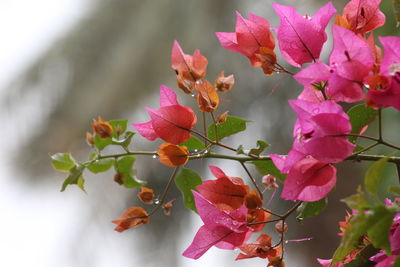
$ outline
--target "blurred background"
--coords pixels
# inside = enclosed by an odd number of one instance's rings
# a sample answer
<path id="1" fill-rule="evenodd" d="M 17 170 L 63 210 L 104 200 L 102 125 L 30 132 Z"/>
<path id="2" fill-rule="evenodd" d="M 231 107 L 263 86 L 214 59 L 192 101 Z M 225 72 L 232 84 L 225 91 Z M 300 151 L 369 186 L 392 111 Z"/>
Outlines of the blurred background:
<path id="1" fill-rule="evenodd" d="M 184 208 L 179 194 L 174 188 L 169 196 L 177 200 L 171 216 L 155 215 L 150 225 L 121 233 L 115 232 L 111 220 L 118 218 L 126 208 L 137 204 L 136 190 L 124 188 L 113 182 L 113 171 L 100 175 L 85 174 L 87 194 L 72 185 L 63 193 L 59 192 L 64 176 L 51 168 L 49 155 L 59 152 L 70 152 L 79 160 L 84 161 L 89 153 L 84 134 L 91 129 L 91 120 L 100 115 L 106 120 L 126 118 L 131 122 L 143 122 L 149 119 L 144 107 L 158 107 L 159 85 L 165 84 L 177 90 L 174 71 L 170 67 L 170 53 L 173 41 L 178 39 L 185 53 L 192 54 L 197 47 L 209 60 L 208 79 L 213 81 L 222 69 L 227 74 L 235 74 L 236 83 L 232 91 L 223 95 L 225 99 L 218 110 L 255 121 L 249 124 L 249 131 L 227 139 L 226 143 L 236 147 L 240 144 L 250 147 L 260 138 L 272 144 L 269 152 L 286 153 L 292 145 L 291 131 L 295 118 L 286 101 L 297 97 L 302 88 L 285 74 L 264 77 L 261 69 L 252 68 L 244 56 L 225 50 L 219 46 L 214 31 L 234 32 L 236 10 L 246 17 L 252 12 L 269 20 L 274 28 L 280 24 L 272 9 L 270 0 L 202 0 L 164 0 L 150 1 L 128 0 L 31 0 L 0 1 L 0 103 L 0 117 L 3 127 L 0 144 L 0 266 L 64 267 L 149 266 L 245 266 L 266 266 L 265 260 L 251 260 L 234 262 L 237 252 L 212 249 L 197 261 L 184 258 L 181 253 L 190 243 L 202 221 Z M 344 218 L 345 206 L 338 200 L 351 194 L 362 177 L 362 170 L 366 165 L 346 162 L 340 166 L 337 189 L 330 195 L 330 205 L 319 217 L 307 220 L 301 225 L 290 220 L 288 239 L 314 237 L 311 241 L 287 244 L 287 266 L 317 266 L 316 258 L 330 258 L 339 241 L 337 222 Z M 138 178 L 148 181 L 150 187 L 160 194 L 172 170 L 160 165 L 156 159 L 138 158 L 136 164 Z M 231 162 L 201 160 L 189 163 L 188 167 L 195 169 L 206 179 L 212 178 L 207 166 L 211 164 L 222 167 L 228 175 L 246 177 L 240 167 Z M 328 1 L 288 0 L 279 3 L 296 6 L 300 13 L 312 15 Z M 382 8 L 387 17 L 387 26 L 377 32 L 381 35 L 398 35 L 389 1 L 383 0 Z M 387 109 L 385 124 L 391 127 L 388 138 L 398 140 L 399 125 L 391 122 L 399 119 L 399 114 Z M 134 139 L 133 150 L 156 150 L 159 143 L 151 143 L 137 135 Z M 276 199 L 273 209 L 283 211 L 293 204 Z M 183 103 L 193 106 L 193 101 L 178 90 L 178 98 Z M 332 1 L 340 14 L 345 1 Z M 322 58 L 327 58 L 331 45 L 326 43 Z"/>

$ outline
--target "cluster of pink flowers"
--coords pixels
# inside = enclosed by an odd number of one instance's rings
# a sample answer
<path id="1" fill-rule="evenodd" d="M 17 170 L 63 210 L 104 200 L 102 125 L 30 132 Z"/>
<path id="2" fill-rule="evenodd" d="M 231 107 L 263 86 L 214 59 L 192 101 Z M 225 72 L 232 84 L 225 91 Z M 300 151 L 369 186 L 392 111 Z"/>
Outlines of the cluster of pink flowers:
<path id="1" fill-rule="evenodd" d="M 294 77 L 305 88 L 296 101 L 290 99 L 289 103 L 298 116 L 294 129 L 294 146 L 287 156 L 271 155 L 274 163 L 282 173 L 288 174 L 283 188 L 282 197 L 289 200 L 315 201 L 324 198 L 336 184 L 336 170 L 332 163 L 337 163 L 350 156 L 355 147 L 345 136 L 351 132 L 349 118 L 337 102 L 354 103 L 365 99 L 367 104 L 374 107 L 393 107 L 400 110 L 400 37 L 379 37 L 384 49 L 382 58 L 382 50 L 375 44 L 372 32 L 367 38 L 366 34 L 385 23 L 385 17 L 379 9 L 380 1 L 351 0 L 346 6 L 342 15 L 338 15 L 332 28 L 334 45 L 330 56 L 328 65 L 318 60 L 324 43 L 327 39 L 325 28 L 336 11 L 331 2 L 327 4 L 312 17 L 299 15 L 293 7 L 275 4 L 273 6 L 281 21 L 276 33 L 280 51 L 288 63 L 299 68 L 305 63 L 313 63 L 298 72 Z M 248 57 L 254 66 L 255 58 L 261 59 L 260 55 L 266 46 L 273 50 L 274 44 L 271 40 L 271 30 L 266 26 L 270 24 L 263 19 L 251 14 L 248 21 L 239 15 L 235 33 L 216 33 L 221 45 L 227 49 L 241 53 Z"/>
<path id="2" fill-rule="evenodd" d="M 338 102 L 353 103 L 365 100 L 367 105 L 374 107 L 391 107 L 400 110 L 400 37 L 379 37 L 383 50 L 376 45 L 371 31 L 385 24 L 385 17 L 379 9 L 380 1 L 351 0 L 345 7 L 342 15 L 337 15 L 332 29 L 333 37 L 333 49 L 330 55 L 328 64 L 318 61 L 324 44 L 327 40 L 326 27 L 337 11 L 330 1 L 313 16 L 302 16 L 292 7 L 273 3 L 273 7 L 280 19 L 280 25 L 275 31 L 280 51 L 286 62 L 295 67 L 302 68 L 293 78 L 305 87 L 298 98 L 289 102 L 297 117 L 293 132 L 293 145 L 287 156 L 273 154 L 269 155 L 275 165 L 286 177 L 281 197 L 288 200 L 315 201 L 325 198 L 336 184 L 336 168 L 332 165 L 344 160 L 351 155 L 356 146 L 347 139 L 351 129 L 350 119 Z M 260 208 L 245 205 L 244 198 L 250 198 L 251 194 L 241 180 L 227 176 L 218 168 L 210 167 L 217 179 L 197 187 L 199 192 L 193 192 L 197 209 L 204 224 L 197 233 L 192 243 L 183 255 L 192 258 L 197 259 L 213 246 L 225 249 L 234 249 L 242 246 L 249 238 L 254 229 L 248 225 L 250 212 Z M 245 55 L 254 67 L 261 67 L 266 76 L 278 71 L 289 72 L 278 63 L 275 51 L 275 40 L 268 21 L 251 13 L 246 19 L 237 13 L 236 32 L 217 32 L 216 36 L 224 48 Z M 193 111 L 189 108 L 179 104 L 175 93 L 165 86 L 161 86 L 160 95 L 160 108 L 156 110 L 148 108 L 151 121 L 134 125 L 139 133 L 151 141 L 158 138 L 177 145 L 188 140 L 197 119 Z M 219 100 L 211 83 L 199 81 L 204 78 L 208 61 L 196 50 L 193 55 L 185 55 L 176 41 L 172 51 L 172 67 L 176 70 L 178 85 L 186 93 L 190 93 L 195 89 L 199 91 L 198 99 L 201 110 L 209 112 L 215 110 Z M 371 259 L 385 267 L 384 262 L 400 252 L 399 214 L 397 214 L 391 235 L 393 256 L 388 256 L 382 251 Z M 227 200 L 223 196 L 208 192 L 207 187 L 218 191 L 220 186 L 226 186 L 238 196 L 238 206 L 232 197 Z M 260 256 L 255 252 L 242 258 Z M 271 239 L 260 237 L 266 245 Z M 199 84 L 207 84 L 207 88 L 202 88 Z M 276 251 L 268 251 L 275 255 L 280 253 Z M 312 63 L 303 69 L 305 63 Z"/>

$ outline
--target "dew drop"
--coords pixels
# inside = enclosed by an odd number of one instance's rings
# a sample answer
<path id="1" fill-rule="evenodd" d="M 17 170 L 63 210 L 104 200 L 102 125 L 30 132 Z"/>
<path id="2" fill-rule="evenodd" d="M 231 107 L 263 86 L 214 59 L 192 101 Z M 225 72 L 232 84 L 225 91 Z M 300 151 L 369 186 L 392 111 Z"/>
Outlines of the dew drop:
<path id="1" fill-rule="evenodd" d="M 191 97 L 195 97 L 195 94 L 192 94 Z"/>
<path id="2" fill-rule="evenodd" d="M 198 152 L 198 149 L 194 149 L 194 152 Z"/>
<path id="3" fill-rule="evenodd" d="M 160 203 L 160 202 L 157 198 L 154 202 L 154 204 L 159 205 Z"/>
<path id="4" fill-rule="evenodd" d="M 158 156 L 157 155 L 153 155 L 152 157 L 153 159 L 157 159 Z"/>

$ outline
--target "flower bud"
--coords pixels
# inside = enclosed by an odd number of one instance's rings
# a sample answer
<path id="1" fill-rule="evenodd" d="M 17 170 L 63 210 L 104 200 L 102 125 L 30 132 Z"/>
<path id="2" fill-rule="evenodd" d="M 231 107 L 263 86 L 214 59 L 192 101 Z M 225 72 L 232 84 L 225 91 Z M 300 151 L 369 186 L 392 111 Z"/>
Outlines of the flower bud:
<path id="1" fill-rule="evenodd" d="M 152 189 L 145 187 L 141 187 L 141 191 L 137 194 L 137 196 L 139 200 L 146 204 L 153 204 L 154 195 L 154 191 Z"/>
<path id="2" fill-rule="evenodd" d="M 93 147 L 94 145 L 94 137 L 92 133 L 88 132 L 86 132 L 86 141 L 89 146 Z"/>
<path id="3" fill-rule="evenodd" d="M 202 83 L 196 83 L 195 87 L 198 92 L 198 97 L 197 97 L 200 110 L 204 112 L 212 112 L 218 107 L 219 103 L 219 97 L 214 87 L 207 80 Z"/>
<path id="4" fill-rule="evenodd" d="M 275 230 L 280 234 L 286 233 L 288 229 L 288 227 L 286 223 L 282 221 L 279 221 L 275 226 Z"/>
<path id="5" fill-rule="evenodd" d="M 228 117 L 228 112 L 230 111 L 227 111 L 223 113 L 219 115 L 218 115 L 217 119 L 217 123 L 220 124 L 224 123 L 227 119 Z"/>
<path id="6" fill-rule="evenodd" d="M 250 193 L 246 194 L 244 198 L 245 206 L 249 209 L 254 209 L 258 208 L 262 206 L 262 201 L 259 195 L 256 190 L 254 190 Z"/>
<path id="7" fill-rule="evenodd" d="M 116 173 L 114 176 L 114 181 L 120 185 L 124 184 L 123 183 L 123 179 L 122 181 L 123 176 L 124 175 L 120 173 Z"/>
<path id="8" fill-rule="evenodd" d="M 162 206 L 164 213 L 164 215 L 169 216 L 171 215 L 171 213 L 174 201 L 176 200 L 174 199 L 166 203 Z"/>
<path id="9" fill-rule="evenodd" d="M 219 92 L 226 92 L 230 90 L 233 86 L 235 82 L 234 75 L 230 75 L 226 77 L 224 75 L 224 71 L 222 71 L 216 79 L 214 83 L 214 85 Z"/>
<path id="10" fill-rule="evenodd" d="M 105 139 L 111 137 L 113 132 L 112 126 L 107 122 L 103 120 L 101 116 L 100 117 L 99 115 L 98 120 L 99 121 L 93 120 L 92 127 L 94 132 L 102 138 Z"/>
<path id="11" fill-rule="evenodd" d="M 273 176 L 269 174 L 262 177 L 262 183 L 266 188 L 268 190 L 275 189 L 279 188 L 279 186 L 276 182 L 276 178 Z"/>

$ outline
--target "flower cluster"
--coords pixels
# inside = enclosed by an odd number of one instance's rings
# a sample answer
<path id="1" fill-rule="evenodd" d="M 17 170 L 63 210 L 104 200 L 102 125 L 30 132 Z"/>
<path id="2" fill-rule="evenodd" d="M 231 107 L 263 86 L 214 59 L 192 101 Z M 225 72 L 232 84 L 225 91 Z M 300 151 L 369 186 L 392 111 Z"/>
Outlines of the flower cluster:
<path id="1" fill-rule="evenodd" d="M 166 215 L 170 215 L 175 199 L 166 200 L 173 181 L 182 193 L 184 205 L 198 214 L 203 224 L 182 256 L 197 260 L 212 247 L 241 251 L 236 260 L 258 257 L 268 260 L 268 266 L 285 267 L 284 255 L 285 233 L 289 230 L 285 220 L 292 214 L 298 212 L 298 220 L 314 216 L 323 210 L 327 202 L 326 198 L 337 182 L 337 170 L 334 164 L 350 159 L 378 161 L 368 170 L 365 180 L 366 193 L 359 187 L 358 193 L 343 200 L 354 211 L 340 224 L 342 241 L 331 260 L 318 260 L 322 265 L 339 267 L 360 261 L 382 267 L 400 263 L 400 213 L 399 200 L 382 202 L 377 193 L 383 166 L 388 162 L 400 165 L 400 157 L 362 154 L 378 144 L 400 151 L 397 145 L 387 142 L 382 135 L 381 110 L 388 107 L 400 110 L 400 38 L 395 36 L 378 37 L 383 49 L 376 44 L 373 30 L 385 24 L 385 17 L 379 9 L 380 0 L 351 0 L 345 7 L 341 15 L 337 15 L 332 26 L 333 46 L 327 64 L 319 60 L 327 38 L 326 27 L 337 12 L 332 3 L 327 3 L 312 16 L 299 14 L 294 7 L 273 3 L 273 8 L 280 19 L 279 26 L 272 31 L 269 21 L 251 13 L 246 20 L 238 11 L 235 32 L 217 32 L 216 36 L 224 49 L 242 54 L 248 58 L 252 66 L 261 68 L 265 76 L 279 73 L 290 74 L 304 88 L 297 98 L 287 101 L 297 117 L 293 129 L 293 145 L 287 155 L 268 153 L 262 154 L 269 144 L 259 139 L 255 148 L 246 149 L 241 145 L 233 148 L 220 140 L 245 130 L 248 121 L 228 114 L 227 110 L 215 115 L 222 104 L 219 95 L 231 90 L 235 82 L 234 76 L 221 72 L 212 83 L 206 79 L 208 59 L 197 50 L 192 55 L 184 53 L 178 41 L 174 41 L 171 54 L 171 66 L 176 74 L 177 87 L 194 99 L 198 110 L 180 104 L 176 93 L 164 84 L 160 86 L 160 107 L 156 109 L 146 108 L 151 121 L 131 124 L 140 135 L 152 142 L 158 138 L 164 141 L 157 151 L 131 151 L 129 147 L 134 133 L 127 130 L 127 120 L 107 121 L 100 117 L 92 123 L 93 133 L 87 133 L 87 143 L 95 150 L 87 162 L 77 163 L 69 153 L 52 155 L 53 167 L 69 173 L 61 190 L 74 183 L 84 190 L 83 172 L 87 169 L 93 173 L 104 172 L 114 166 L 115 172 L 114 181 L 128 188 L 141 188 L 136 197 L 144 204 L 156 206 L 148 213 L 143 207 L 134 206 L 125 211 L 120 218 L 113 221 L 116 225 L 115 230 L 121 232 L 150 222 L 150 217 L 161 207 Z M 133 167 L 136 155 L 150 155 L 166 166 L 175 168 L 162 194 L 158 195 L 137 178 Z M 203 181 L 198 173 L 188 168 L 183 168 L 191 159 L 214 158 L 234 160 L 241 165 L 251 181 L 248 186 L 242 178 L 228 176 L 217 166 L 208 166 L 215 178 Z M 281 198 L 295 202 L 294 206 L 282 214 L 268 209 L 279 187 L 282 182 Z M 251 242 L 252 234 L 263 231 L 265 226 L 273 222 L 280 239 L 273 245 L 272 236 L 262 233 Z M 379 134 L 378 138 L 362 135 L 376 116 L 379 121 Z M 125 153 L 105 155 L 100 152 L 109 145 L 121 146 Z M 275 52 L 276 43 L 283 58 L 298 73 L 293 73 L 281 64 Z M 358 138 L 376 142 L 365 148 L 356 143 Z M 260 179 L 255 179 L 246 164 L 252 164 L 260 174 Z M 214 147 L 228 150 L 235 155 L 215 154 Z M 342 106 L 362 102 L 346 112 Z M 400 193 L 398 186 L 391 191 Z M 207 117 L 213 122 L 207 126 Z M 269 193 L 269 201 L 263 199 Z"/>

